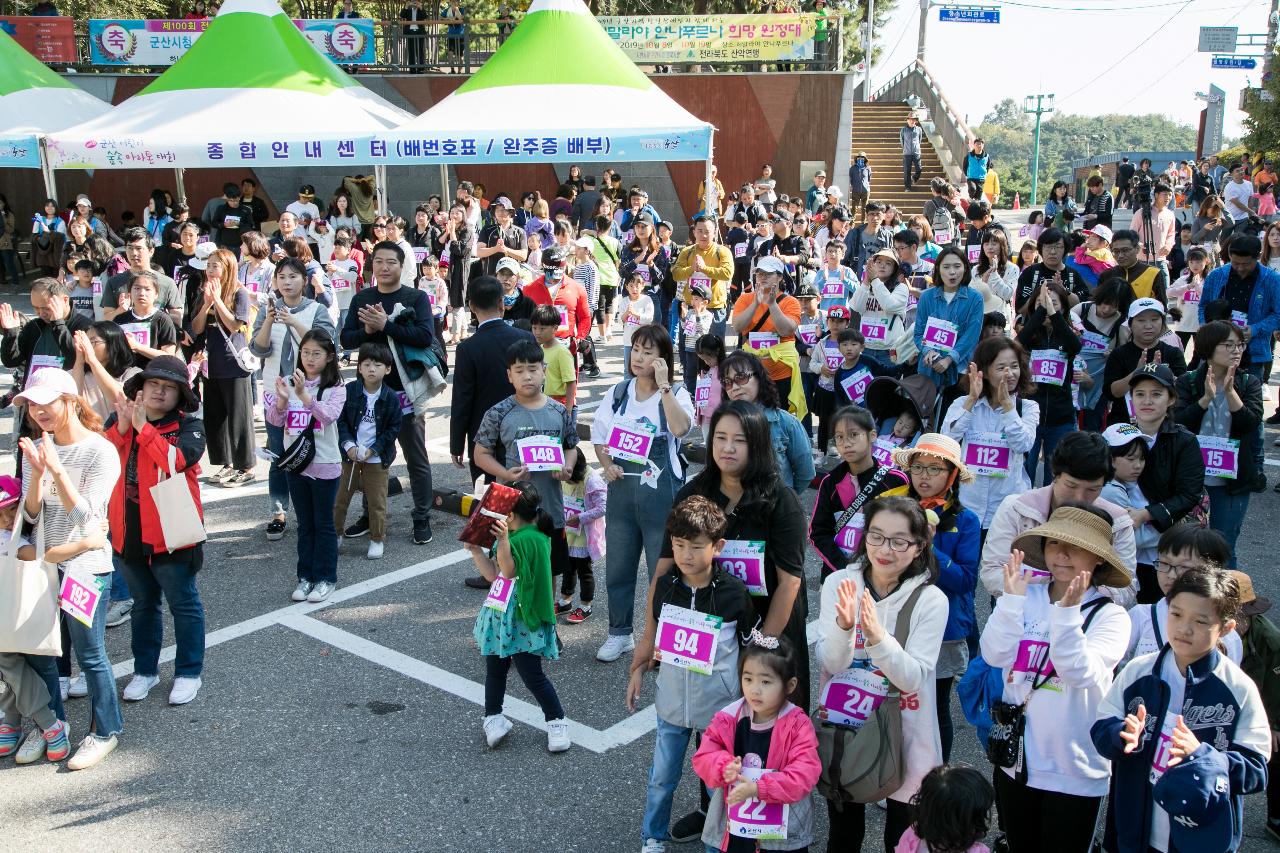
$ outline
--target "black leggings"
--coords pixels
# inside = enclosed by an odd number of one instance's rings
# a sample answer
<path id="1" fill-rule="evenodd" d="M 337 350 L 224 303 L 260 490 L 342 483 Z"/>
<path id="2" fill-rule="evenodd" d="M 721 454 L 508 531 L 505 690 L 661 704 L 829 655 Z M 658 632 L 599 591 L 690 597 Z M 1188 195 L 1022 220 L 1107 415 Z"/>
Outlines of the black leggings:
<path id="1" fill-rule="evenodd" d="M 534 696 L 542 710 L 546 721 L 563 719 L 564 712 L 554 687 L 543 671 L 541 657 L 528 652 L 520 652 L 508 657 L 500 657 L 496 655 L 486 655 L 485 700 L 485 716 L 494 716 L 502 713 L 508 674 L 513 661 L 524 685 Z"/>
<path id="2" fill-rule="evenodd" d="M 580 599 L 585 604 L 590 602 L 594 599 L 595 584 L 592 563 L 589 557 L 568 556 L 568 570 L 562 575 L 560 592 L 562 598 L 567 599 L 572 597 L 576 585 L 580 585 Z"/>
<path id="3" fill-rule="evenodd" d="M 949 762 L 954 738 L 954 728 L 951 716 L 951 694 L 954 681 L 954 677 L 936 679 L 936 695 L 938 720 L 943 759 L 943 763 Z"/>
<path id="4" fill-rule="evenodd" d="M 604 324 L 611 313 L 612 304 L 616 296 L 618 289 L 613 286 L 601 285 L 598 300 L 598 306 L 595 312 L 594 321 L 599 324 Z"/>
<path id="5" fill-rule="evenodd" d="M 826 853 L 858 853 L 863 850 L 863 842 L 865 834 L 865 805 L 846 803 L 839 809 L 828 799 L 827 806 L 830 827 Z M 903 833 L 912 825 L 913 811 L 911 805 L 888 799 L 883 844 L 886 853 L 892 853 Z"/>
<path id="6" fill-rule="evenodd" d="M 1001 825 L 1006 835 L 1011 853 L 1087 853 L 1094 833 L 1102 798 L 1074 795 L 1038 789 L 1017 782 L 1000 768 L 994 772 L 997 801 Z"/>

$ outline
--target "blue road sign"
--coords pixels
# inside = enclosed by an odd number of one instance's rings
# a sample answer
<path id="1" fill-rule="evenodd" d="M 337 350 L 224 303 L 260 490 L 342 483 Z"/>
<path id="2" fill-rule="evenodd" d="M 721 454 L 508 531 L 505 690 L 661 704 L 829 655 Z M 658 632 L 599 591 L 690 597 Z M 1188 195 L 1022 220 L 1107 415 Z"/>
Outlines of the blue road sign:
<path id="1" fill-rule="evenodd" d="M 1228 56 L 1214 56 L 1211 61 L 1211 68 L 1216 69 L 1231 69 L 1252 70 L 1256 68 L 1257 64 L 1255 58 Z"/>
<path id="2" fill-rule="evenodd" d="M 995 24 L 1000 24 L 1000 9 L 992 7 L 972 8 L 941 7 L 939 20 L 943 22 L 961 22 Z"/>

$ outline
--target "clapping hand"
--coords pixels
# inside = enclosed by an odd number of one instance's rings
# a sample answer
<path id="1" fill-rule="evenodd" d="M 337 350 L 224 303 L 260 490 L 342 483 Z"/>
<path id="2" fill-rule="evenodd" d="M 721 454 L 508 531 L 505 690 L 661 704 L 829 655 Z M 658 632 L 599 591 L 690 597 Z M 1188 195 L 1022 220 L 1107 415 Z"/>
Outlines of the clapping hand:
<path id="1" fill-rule="evenodd" d="M 884 629 L 878 618 L 874 600 L 869 589 L 864 589 L 861 600 L 860 613 L 863 637 L 866 645 L 877 645 L 884 637 Z"/>
<path id="2" fill-rule="evenodd" d="M 1130 754 L 1138 748 L 1145 726 L 1147 716 L 1145 706 L 1140 703 L 1135 713 L 1126 715 L 1124 722 L 1124 728 L 1120 731 L 1119 736 L 1125 745 L 1123 750 L 1124 754 Z"/>
<path id="3" fill-rule="evenodd" d="M 856 585 L 853 580 L 846 578 L 839 583 L 838 590 L 838 597 L 836 607 L 836 624 L 842 630 L 848 631 L 853 629 L 857 621 L 859 607 Z"/>
<path id="4" fill-rule="evenodd" d="M 1069 583 L 1066 590 L 1057 604 L 1062 607 L 1077 607 L 1083 602 L 1084 595 L 1090 584 L 1092 571 L 1082 571 L 1073 578 Z"/>
<path id="5" fill-rule="evenodd" d="M 18 315 L 9 303 L 0 303 L 0 328 L 7 330 L 17 329 L 20 324 Z"/>
<path id="6" fill-rule="evenodd" d="M 726 785 L 731 785 L 739 778 L 742 767 L 742 761 L 740 757 L 735 757 L 733 761 L 726 765 L 723 772 L 723 778 Z"/>
<path id="7" fill-rule="evenodd" d="M 984 384 L 983 375 L 974 362 L 970 362 L 967 369 L 968 391 L 968 397 L 966 409 L 971 409 L 981 397 L 984 392 Z"/>
<path id="8" fill-rule="evenodd" d="M 728 795 L 727 800 L 728 805 L 734 806 L 755 798 L 758 796 L 758 786 L 756 782 L 748 780 L 740 783 L 732 788 Z"/>
<path id="9" fill-rule="evenodd" d="M 1171 767 L 1179 763 L 1185 758 L 1193 754 L 1200 747 L 1200 742 L 1187 726 L 1182 715 L 1179 715 L 1170 737 L 1170 758 L 1167 765 Z"/>
<path id="10" fill-rule="evenodd" d="M 1011 553 L 1009 559 L 1005 564 L 1003 569 L 1004 581 L 1004 593 L 1014 595 L 1026 595 L 1027 585 L 1027 579 L 1022 567 L 1024 554 L 1021 550 L 1014 549 Z"/>

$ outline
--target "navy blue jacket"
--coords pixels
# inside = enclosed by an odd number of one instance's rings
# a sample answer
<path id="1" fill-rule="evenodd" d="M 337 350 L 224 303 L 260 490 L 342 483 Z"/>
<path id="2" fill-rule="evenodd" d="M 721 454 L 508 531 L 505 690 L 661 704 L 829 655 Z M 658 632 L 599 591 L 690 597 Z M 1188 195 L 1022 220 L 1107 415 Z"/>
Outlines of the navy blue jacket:
<path id="1" fill-rule="evenodd" d="M 390 467 L 396 455 L 396 443 L 402 424 L 402 405 L 398 394 L 384 382 L 374 406 L 375 437 L 372 454 L 376 455 L 385 469 Z M 357 431 L 365 412 L 365 391 L 362 379 L 358 378 L 346 384 L 346 398 L 343 410 L 337 422 L 339 442 L 343 458 L 347 459 L 346 446 L 356 442 Z"/>

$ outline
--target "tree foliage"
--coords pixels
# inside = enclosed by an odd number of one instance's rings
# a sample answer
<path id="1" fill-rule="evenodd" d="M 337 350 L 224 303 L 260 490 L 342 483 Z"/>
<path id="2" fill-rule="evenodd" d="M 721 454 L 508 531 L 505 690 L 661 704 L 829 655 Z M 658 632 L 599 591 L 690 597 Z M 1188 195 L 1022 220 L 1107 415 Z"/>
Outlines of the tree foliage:
<path id="1" fill-rule="evenodd" d="M 1246 116 L 1243 121 L 1246 133 L 1243 141 L 1248 148 L 1271 150 L 1275 148 L 1280 140 L 1280 77 L 1273 72 L 1265 82 L 1262 88 L 1249 90 L 1245 100 Z"/>
<path id="2" fill-rule="evenodd" d="M 1041 201 L 1054 181 L 1069 168 L 1070 161 L 1097 155 L 1138 151 L 1168 151 L 1191 150 L 1195 148 L 1196 130 L 1189 125 L 1179 124 L 1162 115 L 1120 115 L 1086 116 L 1067 114 L 1051 114 L 1042 120 L 1039 179 Z M 1034 116 L 1022 112 L 1022 106 L 1011 99 L 1004 99 L 973 132 L 985 139 L 994 166 L 1000 177 L 1003 203 L 1010 203 L 1015 192 L 1020 193 L 1024 204 L 1029 203 L 1034 136 Z"/>

